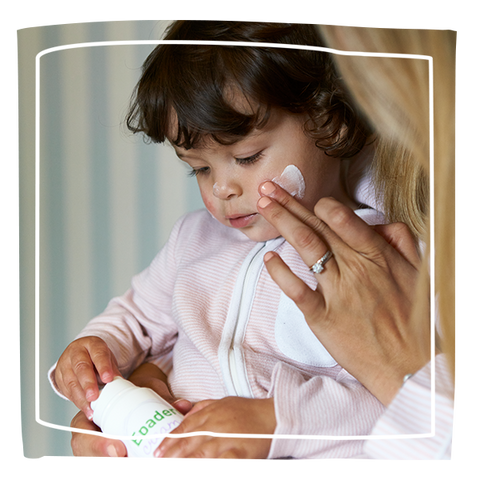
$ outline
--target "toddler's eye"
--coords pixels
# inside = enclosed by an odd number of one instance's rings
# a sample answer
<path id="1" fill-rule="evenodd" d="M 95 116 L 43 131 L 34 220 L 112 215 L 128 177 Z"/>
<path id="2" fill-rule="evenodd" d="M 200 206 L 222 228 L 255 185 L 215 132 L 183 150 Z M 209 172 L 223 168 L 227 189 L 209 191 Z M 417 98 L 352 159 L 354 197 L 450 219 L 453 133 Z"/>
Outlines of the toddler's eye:
<path id="1" fill-rule="evenodd" d="M 262 155 L 264 153 L 261 151 L 251 156 L 244 158 L 235 158 L 236 162 L 241 165 L 246 165 L 255 163 Z"/>
<path id="2" fill-rule="evenodd" d="M 195 169 L 192 168 L 188 175 L 191 177 L 196 177 L 196 176 L 208 173 L 209 169 L 209 167 L 205 167 L 201 168 Z"/>

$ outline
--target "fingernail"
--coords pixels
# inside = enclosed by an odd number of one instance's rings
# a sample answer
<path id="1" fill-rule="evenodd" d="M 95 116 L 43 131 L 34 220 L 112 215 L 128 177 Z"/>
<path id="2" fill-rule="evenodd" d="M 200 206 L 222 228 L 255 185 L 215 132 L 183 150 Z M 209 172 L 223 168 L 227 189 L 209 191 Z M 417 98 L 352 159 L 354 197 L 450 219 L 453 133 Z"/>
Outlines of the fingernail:
<path id="1" fill-rule="evenodd" d="M 93 419 L 93 410 L 91 408 L 87 408 L 86 412 L 85 412 L 88 419 L 88 420 L 92 421 Z"/>
<path id="2" fill-rule="evenodd" d="M 176 409 L 178 404 L 180 407 L 181 408 L 183 404 L 184 407 L 188 405 L 191 405 L 191 403 L 189 400 L 185 399 L 179 399 L 177 400 L 170 405 L 174 406 Z"/>
<path id="3" fill-rule="evenodd" d="M 114 445 L 110 444 L 107 448 L 107 453 L 109 457 L 118 457 L 118 454 Z"/>
<path id="4" fill-rule="evenodd" d="M 261 187 L 261 192 L 266 195 L 270 195 L 271 194 L 275 191 L 276 187 L 276 185 L 272 182 L 265 182 Z"/>
<path id="5" fill-rule="evenodd" d="M 94 390 L 88 389 L 86 393 L 86 398 L 89 402 L 93 400 L 94 400 L 95 394 Z"/>
<path id="6" fill-rule="evenodd" d="M 259 201 L 258 200 L 258 205 L 260 208 L 264 208 L 268 206 L 271 202 L 271 199 L 267 197 L 261 197 Z"/>
<path id="7" fill-rule="evenodd" d="M 113 380 L 114 376 L 114 375 L 109 372 L 106 372 L 101 375 L 101 379 L 105 384 L 109 383 Z"/>
<path id="8" fill-rule="evenodd" d="M 272 258 L 275 256 L 272 252 L 267 252 L 264 257 L 264 261 L 267 262 Z"/>
<path id="9" fill-rule="evenodd" d="M 158 449 L 154 451 L 154 456 L 155 458 L 159 458 L 161 457 L 163 452 L 160 446 Z"/>

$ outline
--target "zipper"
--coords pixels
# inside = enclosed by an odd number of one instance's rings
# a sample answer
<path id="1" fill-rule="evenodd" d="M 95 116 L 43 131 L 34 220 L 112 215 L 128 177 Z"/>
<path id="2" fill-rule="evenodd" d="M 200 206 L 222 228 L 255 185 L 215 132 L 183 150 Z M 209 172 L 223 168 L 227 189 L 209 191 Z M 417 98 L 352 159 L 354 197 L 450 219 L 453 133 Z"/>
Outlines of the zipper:
<path id="1" fill-rule="evenodd" d="M 257 245 L 250 251 L 242 265 L 236 281 L 219 349 L 219 361 L 228 395 L 232 395 L 250 398 L 254 398 L 248 379 L 243 351 L 243 343 L 247 327 L 259 277 L 264 265 L 263 256 L 269 251 L 276 249 L 285 241 L 281 237 Z"/>

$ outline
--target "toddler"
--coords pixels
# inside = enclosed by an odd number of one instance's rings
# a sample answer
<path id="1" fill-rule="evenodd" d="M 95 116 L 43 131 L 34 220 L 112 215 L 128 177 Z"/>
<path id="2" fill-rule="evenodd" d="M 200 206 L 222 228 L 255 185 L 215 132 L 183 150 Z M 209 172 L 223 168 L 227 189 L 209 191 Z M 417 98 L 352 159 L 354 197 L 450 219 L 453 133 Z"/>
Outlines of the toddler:
<path id="1" fill-rule="evenodd" d="M 350 195 L 344 183 L 346 159 L 359 155 L 371 133 L 349 101 L 327 53 L 303 49 L 239 46 L 165 44 L 159 45 L 146 59 L 126 123 L 132 131 L 144 133 L 152 142 L 169 142 L 197 180 L 206 209 L 190 213 L 179 219 L 165 245 L 147 269 L 133 278 L 130 291 L 111 301 L 103 313 L 91 321 L 49 372 L 53 387 L 91 417 L 89 403 L 98 396 L 97 382 L 109 382 L 117 372 L 126 377 L 142 364 L 153 364 L 175 398 L 187 399 L 196 404 L 178 430 L 305 435 L 367 435 L 382 411 L 382 404 L 331 357 L 309 328 L 300 310 L 275 284 L 264 267 L 263 258 L 268 251 L 277 251 L 295 274 L 315 290 L 318 280 L 298 254 L 257 211 L 262 184 L 273 180 L 311 211 L 320 197 L 331 196 L 356 210 L 369 223 L 379 223 L 379 213 L 362 205 Z M 166 40 L 205 40 L 261 42 L 321 46 L 316 27 L 309 25 L 226 22 L 174 22 L 166 35 Z M 249 443 L 240 456 L 306 458 L 353 457 L 361 453 L 361 440 L 287 439 L 279 436 Z M 209 439 L 201 436 L 163 440 L 158 455 L 185 456 L 221 456 L 225 445 L 238 445 L 243 439 Z"/>

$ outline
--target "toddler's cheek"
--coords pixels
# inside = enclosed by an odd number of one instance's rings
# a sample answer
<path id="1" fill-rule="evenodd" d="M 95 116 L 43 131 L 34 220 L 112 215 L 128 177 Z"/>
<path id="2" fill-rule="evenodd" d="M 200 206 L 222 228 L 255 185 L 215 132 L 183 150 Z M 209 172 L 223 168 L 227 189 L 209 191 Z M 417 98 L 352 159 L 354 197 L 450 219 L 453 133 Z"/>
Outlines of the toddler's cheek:
<path id="1" fill-rule="evenodd" d="M 272 179 L 273 182 L 276 183 L 293 196 L 298 199 L 302 199 L 305 195 L 305 180 L 299 168 L 294 165 L 288 165 L 284 170 L 281 175 Z"/>
<path id="2" fill-rule="evenodd" d="M 202 194 L 202 199 L 204 204 L 206 208 L 209 212 L 214 218 L 218 219 L 217 211 L 215 207 L 215 203 L 207 196 Z"/>

